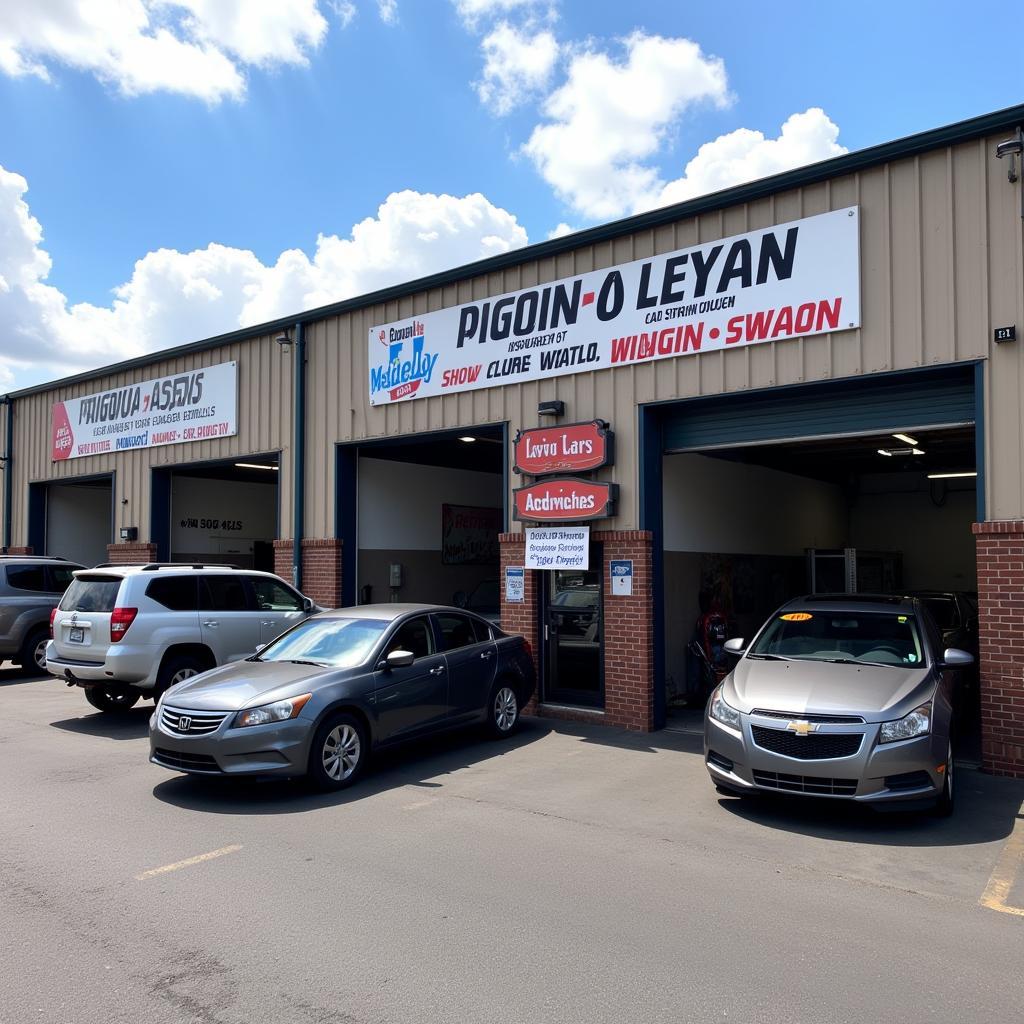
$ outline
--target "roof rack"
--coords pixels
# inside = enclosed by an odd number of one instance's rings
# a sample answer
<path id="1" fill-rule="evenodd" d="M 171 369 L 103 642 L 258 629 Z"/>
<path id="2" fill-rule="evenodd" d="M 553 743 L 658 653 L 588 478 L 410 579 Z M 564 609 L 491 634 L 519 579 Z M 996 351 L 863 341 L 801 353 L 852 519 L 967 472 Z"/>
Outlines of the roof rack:
<path id="1" fill-rule="evenodd" d="M 92 567 L 93 570 L 114 568 L 123 569 L 139 569 L 145 572 L 151 572 L 166 568 L 217 569 L 236 570 L 240 568 L 234 565 L 215 563 L 162 562 L 142 563 L 108 563 L 99 563 Z"/>

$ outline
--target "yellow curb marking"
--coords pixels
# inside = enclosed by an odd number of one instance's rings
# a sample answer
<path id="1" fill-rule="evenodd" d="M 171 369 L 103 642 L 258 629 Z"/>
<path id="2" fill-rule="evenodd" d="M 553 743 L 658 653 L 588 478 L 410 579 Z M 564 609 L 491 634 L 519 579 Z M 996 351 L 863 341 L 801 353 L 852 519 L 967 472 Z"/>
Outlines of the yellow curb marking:
<path id="1" fill-rule="evenodd" d="M 242 849 L 242 845 L 231 845 L 176 862 L 152 869 L 147 870 L 135 876 L 136 880 L 142 881 L 153 877 L 207 861 L 236 852 Z"/>
<path id="2" fill-rule="evenodd" d="M 1024 860 L 1024 815 L 1017 817 L 1014 828 L 1005 844 L 980 900 L 981 905 L 992 910 L 1017 916 L 1024 917 L 1024 908 L 1008 905 L 1006 901 L 1014 885 L 1018 871 Z"/>

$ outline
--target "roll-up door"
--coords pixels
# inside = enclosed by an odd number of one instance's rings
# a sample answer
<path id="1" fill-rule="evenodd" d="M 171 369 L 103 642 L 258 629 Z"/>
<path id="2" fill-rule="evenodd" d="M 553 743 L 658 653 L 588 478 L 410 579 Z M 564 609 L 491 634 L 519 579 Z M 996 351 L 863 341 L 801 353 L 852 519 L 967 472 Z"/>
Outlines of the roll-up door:
<path id="1" fill-rule="evenodd" d="M 837 437 L 974 423 L 976 414 L 974 365 L 886 374 L 685 401 L 663 413 L 663 440 L 666 453 L 824 437 Z"/>

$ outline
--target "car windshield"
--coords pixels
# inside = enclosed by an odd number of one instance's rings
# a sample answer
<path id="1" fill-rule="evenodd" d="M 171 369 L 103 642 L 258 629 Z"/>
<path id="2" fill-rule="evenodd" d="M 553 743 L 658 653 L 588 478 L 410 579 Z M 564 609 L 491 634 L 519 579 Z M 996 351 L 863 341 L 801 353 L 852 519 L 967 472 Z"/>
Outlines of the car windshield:
<path id="1" fill-rule="evenodd" d="M 353 668 L 364 662 L 389 625 L 385 620 L 354 618 L 330 617 L 307 619 L 263 649 L 254 660 L 277 662 L 307 662 L 334 668 Z"/>
<path id="2" fill-rule="evenodd" d="M 919 631 L 914 616 L 881 612 L 849 611 L 832 611 L 816 609 L 807 611 L 788 611 L 776 616 L 750 648 L 748 656 L 753 658 L 778 657 L 787 659 L 909 667 L 922 667 L 924 660 Z"/>

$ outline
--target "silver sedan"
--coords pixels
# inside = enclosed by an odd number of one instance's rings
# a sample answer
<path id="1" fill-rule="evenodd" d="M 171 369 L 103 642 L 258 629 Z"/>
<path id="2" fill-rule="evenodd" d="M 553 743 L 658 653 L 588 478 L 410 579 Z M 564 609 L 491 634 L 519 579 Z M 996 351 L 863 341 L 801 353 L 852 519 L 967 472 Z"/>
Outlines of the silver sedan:
<path id="1" fill-rule="evenodd" d="M 953 811 L 955 726 L 952 710 L 957 672 L 974 662 L 971 655 L 955 648 L 943 649 L 940 632 L 918 599 L 886 596 L 820 595 L 793 600 L 774 613 L 748 647 L 741 638 L 727 641 L 726 648 L 740 660 L 712 694 L 705 715 L 705 762 L 712 780 L 721 791 L 737 794 L 767 792 L 850 800 L 878 808 L 934 808 L 942 815 Z"/>

